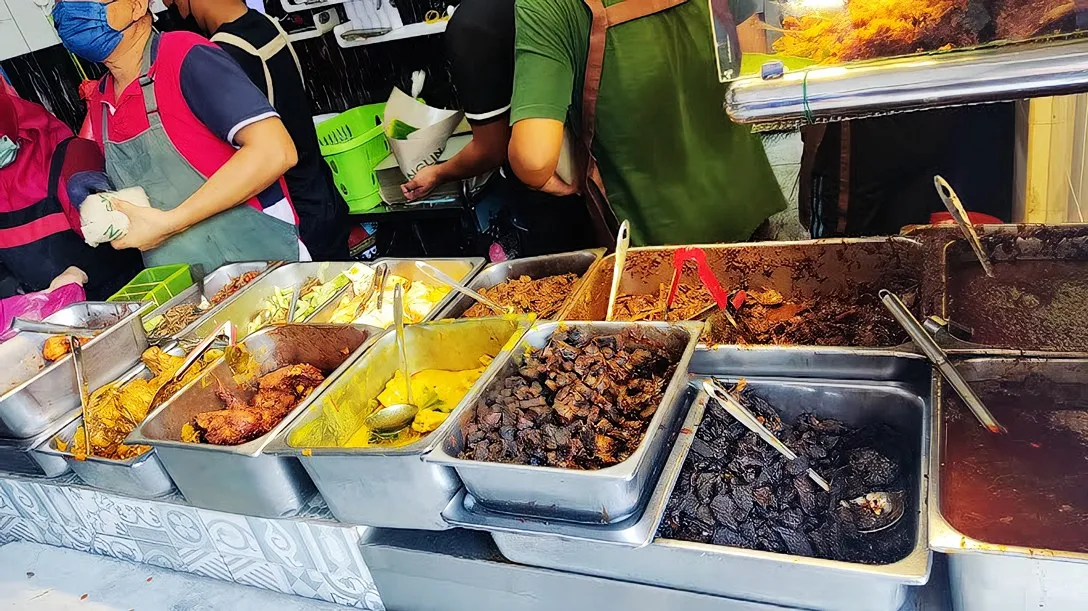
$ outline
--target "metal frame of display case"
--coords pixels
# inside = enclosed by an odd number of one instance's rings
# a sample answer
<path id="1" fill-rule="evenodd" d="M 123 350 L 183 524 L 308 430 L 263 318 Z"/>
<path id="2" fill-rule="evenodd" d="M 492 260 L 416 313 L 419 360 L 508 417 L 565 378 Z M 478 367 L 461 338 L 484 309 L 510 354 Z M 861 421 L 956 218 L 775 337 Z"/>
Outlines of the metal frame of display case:
<path id="1" fill-rule="evenodd" d="M 1032 97 L 1074 94 L 1088 91 L 1088 41 L 1075 35 L 1017 43 L 995 44 L 974 48 L 791 70 L 776 78 L 763 79 L 760 75 L 740 76 L 741 56 L 736 38 L 736 27 L 728 0 L 710 0 L 719 81 L 731 84 L 725 98 L 725 108 L 732 121 L 744 124 L 756 124 L 764 131 L 772 129 L 792 129 L 808 123 L 822 123 L 925 109 L 1015 100 Z"/>

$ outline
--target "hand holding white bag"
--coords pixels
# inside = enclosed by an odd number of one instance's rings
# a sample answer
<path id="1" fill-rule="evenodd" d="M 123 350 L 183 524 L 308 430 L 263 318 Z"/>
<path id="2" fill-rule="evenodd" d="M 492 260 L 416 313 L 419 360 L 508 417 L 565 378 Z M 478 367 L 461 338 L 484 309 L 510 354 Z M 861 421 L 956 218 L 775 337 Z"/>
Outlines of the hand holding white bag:
<path id="1" fill-rule="evenodd" d="M 150 201 L 142 187 L 131 187 L 117 191 L 94 194 L 87 197 L 79 207 L 82 231 L 86 243 L 93 247 L 122 238 L 129 232 L 129 218 L 120 211 L 114 208 L 113 200 L 121 200 L 140 207 L 150 207 Z"/>

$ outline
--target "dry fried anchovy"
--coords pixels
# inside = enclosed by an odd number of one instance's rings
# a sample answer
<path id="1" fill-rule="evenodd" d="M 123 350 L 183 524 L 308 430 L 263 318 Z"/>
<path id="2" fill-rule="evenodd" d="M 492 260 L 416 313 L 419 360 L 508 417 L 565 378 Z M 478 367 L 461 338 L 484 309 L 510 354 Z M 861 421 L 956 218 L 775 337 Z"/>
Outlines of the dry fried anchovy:
<path id="1" fill-rule="evenodd" d="M 744 404 L 799 455 L 796 461 L 788 461 L 713 401 L 708 403 L 704 418 L 698 429 L 658 531 L 659 537 L 805 556 L 882 565 L 903 558 L 913 545 L 912 520 L 904 518 L 898 525 L 878 533 L 861 534 L 853 513 L 839 501 L 854 499 L 869 492 L 910 489 L 906 467 L 908 453 L 901 434 L 883 425 L 856 429 L 833 419 L 822 419 L 812 413 L 801 414 L 794 423 L 785 423 L 751 387 L 741 394 Z M 830 494 L 815 486 L 805 472 L 811 467 L 831 482 Z M 908 517 L 914 510 L 907 506 Z"/>
<path id="2" fill-rule="evenodd" d="M 525 275 L 505 281 L 489 289 L 479 289 L 482 295 L 505 307 L 513 307 L 519 314 L 534 313 L 541 319 L 546 319 L 555 315 L 564 304 L 579 276 L 572 273 L 550 276 L 534 280 Z M 495 316 L 491 308 L 477 302 L 466 311 L 461 317 L 471 318 Z"/>
<path id="3" fill-rule="evenodd" d="M 147 335 L 149 339 L 160 339 L 172 336 L 182 330 L 201 316 L 204 311 L 196 304 L 182 304 L 168 309 L 163 315 L 163 319 L 157 327 Z"/>
<path id="4" fill-rule="evenodd" d="M 532 351 L 518 370 L 496 382 L 478 403 L 472 420 L 464 428 L 465 446 L 459 456 L 463 459 L 593 470 L 621 463 L 637 449 L 660 402 L 680 356 L 679 351 L 655 345 L 631 332 L 593 337 L 579 329 L 556 331 L 546 347 Z"/>
<path id="5" fill-rule="evenodd" d="M 254 271 L 250 271 L 234 278 L 214 295 L 210 301 L 212 305 L 217 305 L 228 298 L 254 279 L 258 276 L 260 272 Z"/>

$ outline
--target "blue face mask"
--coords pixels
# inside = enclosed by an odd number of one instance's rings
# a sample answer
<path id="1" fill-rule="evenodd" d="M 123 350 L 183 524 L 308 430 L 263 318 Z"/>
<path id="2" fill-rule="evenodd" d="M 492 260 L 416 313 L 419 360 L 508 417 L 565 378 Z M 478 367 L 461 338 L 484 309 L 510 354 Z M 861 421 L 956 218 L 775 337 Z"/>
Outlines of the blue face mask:
<path id="1" fill-rule="evenodd" d="M 8 136 L 0 137 L 0 168 L 4 168 L 12 164 L 16 157 L 19 147 L 18 143 L 12 141 Z"/>
<path id="2" fill-rule="evenodd" d="M 117 48 L 122 39 L 122 31 L 115 30 L 110 26 L 107 16 L 107 6 L 113 2 L 101 3 L 91 0 L 64 0 L 56 3 L 52 12 L 55 27 L 62 42 L 68 50 L 89 61 L 102 62 Z"/>

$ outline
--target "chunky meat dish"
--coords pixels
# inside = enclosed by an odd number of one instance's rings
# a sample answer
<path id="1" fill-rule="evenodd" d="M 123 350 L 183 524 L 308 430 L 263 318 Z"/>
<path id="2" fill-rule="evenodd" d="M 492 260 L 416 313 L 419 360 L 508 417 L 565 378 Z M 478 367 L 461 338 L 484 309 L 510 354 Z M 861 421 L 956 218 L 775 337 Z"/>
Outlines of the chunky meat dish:
<path id="1" fill-rule="evenodd" d="M 43 346 L 42 353 L 43 358 L 51 362 L 59 360 L 71 352 L 69 336 L 63 335 L 56 335 L 47 338 Z M 76 338 L 80 345 L 85 345 L 94 338 L 84 337 L 86 338 Z"/>
<path id="2" fill-rule="evenodd" d="M 474 419 L 464 427 L 465 446 L 459 456 L 463 459 L 593 470 L 617 464 L 625 460 L 638 448 L 659 405 L 679 359 L 679 354 L 662 346 L 650 349 L 635 330 L 613 335 L 591 336 L 588 332 L 575 328 L 556 332 L 545 347 L 531 352 L 517 371 L 493 384 L 475 410 Z"/>
<path id="3" fill-rule="evenodd" d="M 482 295 L 505 307 L 512 307 L 519 314 L 535 313 L 540 319 L 548 319 L 558 313 L 570 295 L 579 278 L 577 274 L 570 273 L 560 275 L 550 276 L 534 280 L 525 275 L 505 281 L 493 287 L 479 290 Z M 480 303 L 475 303 L 461 316 L 467 319 L 497 315 L 490 308 Z"/>
<path id="4" fill-rule="evenodd" d="M 319 369 L 308 364 L 298 364 L 280 368 L 259 378 L 256 392 L 248 402 L 220 389 L 215 393 L 224 404 L 224 409 L 199 413 L 182 429 L 182 441 L 201 442 L 217 445 L 236 445 L 248 442 L 267 433 L 324 381 L 325 376 Z"/>
<path id="5" fill-rule="evenodd" d="M 884 425 L 855 428 L 836 420 L 809 413 L 801 414 L 794 423 L 784 422 L 767 402 L 750 388 L 743 391 L 741 401 L 773 433 L 799 456 L 790 462 L 715 402 L 709 401 L 659 528 L 658 537 L 813 557 L 876 564 L 892 563 L 908 554 L 913 543 L 912 522 L 906 518 L 883 531 L 867 534 L 860 532 L 879 525 L 880 516 L 871 511 L 859 511 L 860 500 L 870 493 L 909 490 L 907 449 L 904 436 Z M 830 482 L 830 494 L 814 484 L 806 473 L 810 467 Z M 914 511 L 907 507 L 906 516 Z"/>

